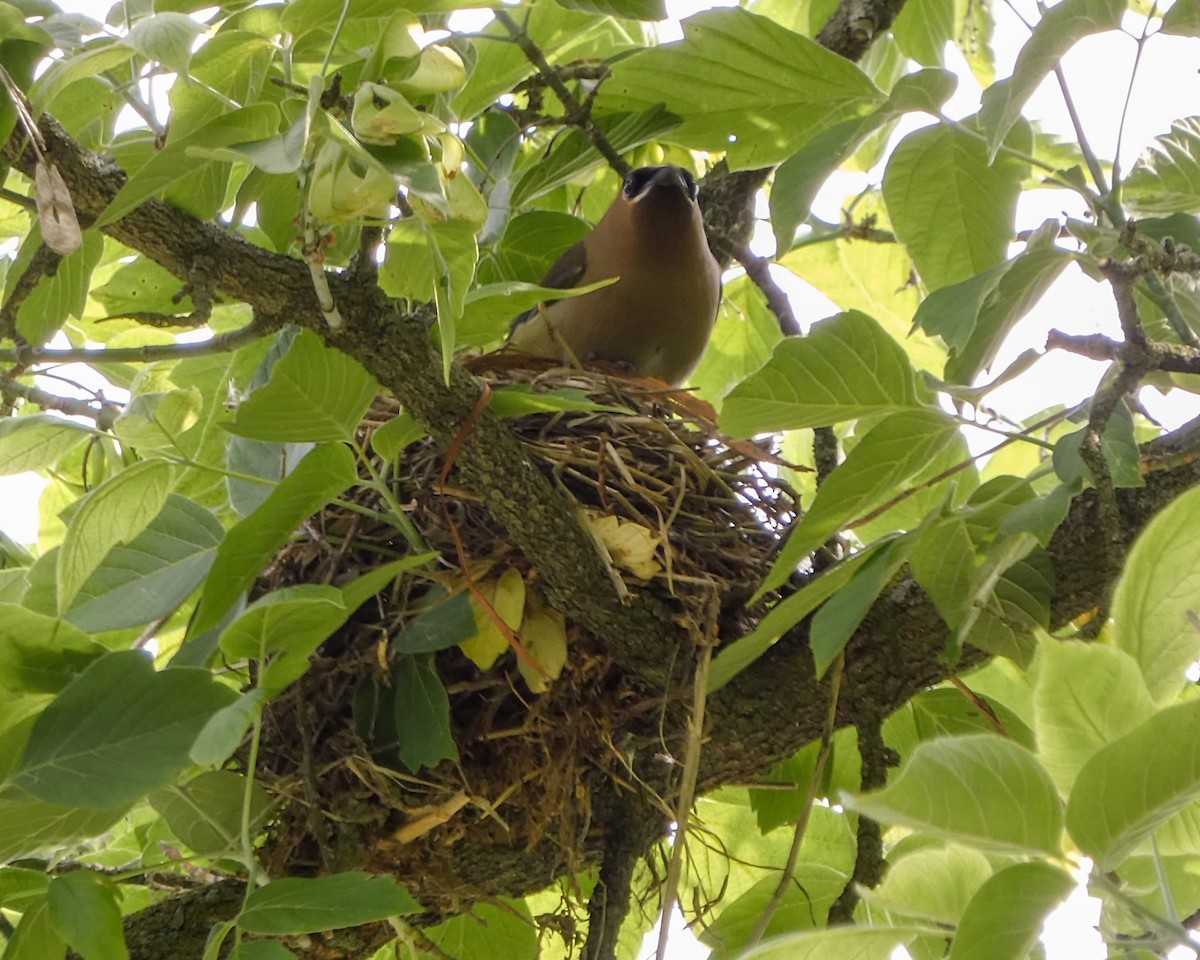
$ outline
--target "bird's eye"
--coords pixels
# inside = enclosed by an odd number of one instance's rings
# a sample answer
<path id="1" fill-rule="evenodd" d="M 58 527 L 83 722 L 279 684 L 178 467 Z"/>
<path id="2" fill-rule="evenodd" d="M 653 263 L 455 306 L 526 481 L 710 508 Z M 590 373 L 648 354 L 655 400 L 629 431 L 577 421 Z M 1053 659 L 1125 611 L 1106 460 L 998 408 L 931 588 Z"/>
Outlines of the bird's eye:
<path id="1" fill-rule="evenodd" d="M 624 182 L 623 193 L 626 198 L 632 199 L 641 194 L 654 172 L 652 168 L 638 168 L 627 175 Z"/>
<path id="2" fill-rule="evenodd" d="M 685 170 L 681 170 L 680 172 L 690 197 L 694 202 L 698 197 L 698 186 L 691 173 Z"/>

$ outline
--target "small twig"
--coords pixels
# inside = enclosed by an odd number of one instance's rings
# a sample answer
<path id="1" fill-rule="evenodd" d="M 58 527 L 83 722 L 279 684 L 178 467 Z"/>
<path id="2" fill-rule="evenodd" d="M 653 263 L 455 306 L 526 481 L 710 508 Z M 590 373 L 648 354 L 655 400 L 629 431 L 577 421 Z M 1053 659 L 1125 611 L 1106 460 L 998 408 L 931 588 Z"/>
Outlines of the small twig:
<path id="1" fill-rule="evenodd" d="M 37 209 L 36 202 L 34 198 L 12 191 L 6 188 L 0 188 L 0 198 L 20 207 L 30 213 L 35 213 Z"/>
<path id="2" fill-rule="evenodd" d="M 163 344 L 124 348 L 75 349 L 50 349 L 23 347 L 15 349 L 0 350 L 0 361 L 19 362 L 26 366 L 47 363 L 133 363 L 180 359 L 230 352 L 250 343 L 264 335 L 263 327 L 253 321 L 242 328 L 215 335 L 208 340 L 192 343 Z"/>
<path id="3" fill-rule="evenodd" d="M 838 702 L 846 657 L 843 650 L 838 655 L 831 668 L 831 681 L 829 702 L 819 748 L 804 805 L 796 821 L 792 843 L 783 872 L 770 901 L 760 917 L 745 946 L 750 947 L 760 942 L 793 881 L 801 847 L 831 751 L 836 724 Z"/>
<path id="4" fill-rule="evenodd" d="M 881 882 L 886 864 L 883 853 L 881 828 L 877 821 L 860 814 L 858 822 L 856 859 L 852 875 L 838 898 L 829 910 L 827 921 L 829 926 L 852 923 L 855 909 L 860 899 L 859 887 L 874 888 Z M 886 783 L 888 769 L 897 765 L 899 758 L 895 751 L 886 746 L 882 734 L 882 718 L 873 714 L 857 726 L 858 747 L 862 762 L 861 789 L 867 791 L 882 788 Z"/>
<path id="5" fill-rule="evenodd" d="M 1053 71 L 1065 104 L 1070 119 L 1076 135 L 1077 141 L 1092 179 L 1102 199 L 1109 197 L 1109 187 L 1100 162 L 1085 134 L 1082 123 L 1069 90 L 1061 65 L 1056 64 Z"/>
<path id="6" fill-rule="evenodd" d="M 1116 361 L 1122 358 L 1123 344 L 1101 334 L 1083 335 L 1070 335 L 1052 329 L 1047 336 L 1046 349 L 1059 349 L 1091 359 L 1105 361 Z M 1150 342 L 1145 346 L 1152 360 L 1151 368 L 1166 372 L 1200 374 L 1200 351 L 1193 347 L 1161 342 Z"/>
<path id="7" fill-rule="evenodd" d="M 68 415 L 81 417 L 92 420 L 100 430 L 108 430 L 121 412 L 121 406 L 110 401 L 102 400 L 97 403 L 91 401 L 57 396 L 34 386 L 27 385 L 0 373 L 0 395 L 9 402 L 19 399 L 32 403 L 45 410 L 54 410 Z"/>
<path id="8" fill-rule="evenodd" d="M 747 244 L 740 244 L 732 250 L 734 256 L 742 265 L 751 281 L 761 290 L 766 299 L 768 307 L 777 318 L 781 332 L 786 336 L 796 336 L 803 333 L 796 319 L 787 295 L 770 274 L 770 261 L 753 253 Z"/>
<path id="9" fill-rule="evenodd" d="M 536 66 L 550 89 L 555 93 L 566 109 L 572 124 L 582 131 L 589 141 L 623 179 L 630 171 L 630 166 L 613 147 L 592 119 L 587 105 L 581 103 L 563 82 L 555 68 L 550 64 L 541 50 L 524 29 L 520 27 L 506 10 L 498 8 L 494 10 L 495 19 L 507 30 L 530 62 Z"/>
<path id="10" fill-rule="evenodd" d="M 714 595 L 709 602 L 708 635 L 700 639 L 698 662 L 694 673 L 692 707 L 688 720 L 687 737 L 683 762 L 683 771 L 675 817 L 677 828 L 663 892 L 655 959 L 665 960 L 670 922 L 678 897 L 678 890 L 692 805 L 695 799 L 703 737 L 709 670 L 713 649 L 718 639 L 717 600 Z"/>
<path id="11" fill-rule="evenodd" d="M 1112 171 L 1114 189 L 1118 187 L 1121 182 L 1120 171 L 1120 158 L 1126 121 L 1134 87 L 1145 45 L 1148 38 L 1150 25 L 1153 20 L 1158 8 L 1157 0 L 1155 1 L 1146 17 L 1141 36 L 1137 39 L 1135 58 L 1133 63 L 1120 118 L 1113 157 Z"/>

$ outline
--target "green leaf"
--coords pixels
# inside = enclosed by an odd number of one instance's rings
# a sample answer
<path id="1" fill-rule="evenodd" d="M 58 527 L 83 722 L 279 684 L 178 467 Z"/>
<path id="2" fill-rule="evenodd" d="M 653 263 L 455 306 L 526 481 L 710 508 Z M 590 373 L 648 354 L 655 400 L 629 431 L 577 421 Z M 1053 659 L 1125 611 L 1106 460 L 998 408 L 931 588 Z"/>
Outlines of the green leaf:
<path id="1" fill-rule="evenodd" d="M 738 960 L 890 960 L 897 947 L 907 946 L 920 935 L 941 932 L 934 928 L 897 926 L 874 928 L 864 925 L 849 927 L 836 927 L 776 937 L 738 956 Z"/>
<path id="2" fill-rule="evenodd" d="M 1034 672 L 1035 720 L 1039 757 L 1064 795 L 1068 793 L 1078 773 L 1092 755 L 1150 717 L 1154 711 L 1154 705 L 1134 659 L 1120 649 L 1095 643 L 1052 640 L 1046 636 L 1040 645 Z"/>
<path id="3" fill-rule="evenodd" d="M 942 337 L 950 350 L 944 374 L 946 381 L 970 385 L 981 372 L 990 368 L 997 353 L 1017 322 L 1033 308 L 1074 257 L 1054 245 L 1060 227 L 1057 220 L 1048 220 L 1034 233 L 1021 254 L 969 279 L 936 290 L 920 304 L 913 322 L 928 333 Z"/>
<path id="4" fill-rule="evenodd" d="M 892 32 L 899 47 L 909 58 L 926 67 L 936 67 L 943 65 L 945 46 L 954 39 L 956 31 L 956 14 L 954 0 L 916 0 L 904 5 L 892 26 Z"/>
<path id="5" fill-rule="evenodd" d="M 174 834 L 196 854 L 202 857 L 219 857 L 237 849 L 240 844 L 243 806 L 246 796 L 246 781 L 243 775 L 227 770 L 214 770 L 202 773 L 183 786 L 173 786 L 150 795 L 149 802 L 166 822 Z M 258 829 L 271 805 L 271 796 L 257 782 L 250 787 L 250 825 L 252 832 Z"/>
<path id="6" fill-rule="evenodd" d="M 193 387 L 185 390 L 145 393 L 134 396 L 113 425 L 113 432 L 127 445 L 144 450 L 166 450 L 173 453 L 179 450 L 179 436 L 196 423 L 203 404 L 199 390 Z"/>
<path id="7" fill-rule="evenodd" d="M 694 149 L 725 151 L 732 170 L 760 167 L 782 161 L 813 136 L 840 121 L 863 115 L 883 100 L 883 95 L 855 65 L 767 18 L 738 9 L 720 9 L 699 13 L 683 21 L 684 40 L 647 50 L 618 63 L 602 88 L 596 106 L 601 112 L 642 111 L 660 104 L 685 120 L 662 139 Z"/>
<path id="8" fill-rule="evenodd" d="M 1200 655 L 1200 631 L 1195 622 L 1200 609 L 1196 599 L 1200 591 L 1200 490 L 1193 489 L 1180 495 L 1154 517 L 1134 542 L 1112 600 L 1113 638 L 1118 647 L 1131 655 L 1137 662 L 1153 699 L 1160 704 L 1173 700 L 1188 681 L 1184 674 Z"/>
<path id="9" fill-rule="evenodd" d="M 907 111 L 924 111 L 935 115 L 945 101 L 953 94 L 957 81 L 953 74 L 942 70 L 927 69 L 899 78 L 885 103 L 865 117 L 845 120 L 818 133 L 775 170 L 770 192 L 771 220 L 779 254 L 791 248 L 797 229 L 808 217 L 815 196 L 829 176 L 851 157 L 870 136 Z"/>
<path id="10" fill-rule="evenodd" d="M 32 907 L 22 916 L 15 933 L 5 949 L 4 956 L 5 960 L 61 960 L 66 956 L 67 946 L 54 930 L 51 922 L 48 902 L 43 900 Z"/>
<path id="11" fill-rule="evenodd" d="M 450 712 L 448 695 L 437 673 L 432 654 L 403 656 L 398 659 L 392 673 L 395 711 L 395 725 L 398 755 L 409 770 L 416 772 L 424 767 L 431 769 L 445 759 L 458 760 L 459 754 L 450 730 Z"/>
<path id="12" fill-rule="evenodd" d="M 1064 54 L 1081 39 L 1091 34 L 1118 29 L 1129 0 L 1064 0 L 1045 11 L 1018 55 L 1011 77 L 993 84 L 983 92 L 979 121 L 988 143 L 989 160 L 995 157 L 1000 146 L 1020 116 L 1025 103 L 1046 77 L 1058 64 Z"/>
<path id="13" fill-rule="evenodd" d="M 1194 37 L 1200 36 L 1200 2 L 1196 0 L 1176 0 L 1167 11 L 1163 14 L 1160 32 L 1165 34 Z"/>
<path id="14" fill-rule="evenodd" d="M 849 807 L 884 823 L 911 827 L 925 833 L 985 850 L 1057 854 L 1060 849 L 1063 820 L 1062 806 L 1052 780 L 1026 748 L 990 733 L 934 740 L 920 744 L 885 789 L 845 800 Z"/>
<path id="15" fill-rule="evenodd" d="M 304 329 L 293 341 L 289 350 L 273 367 L 267 384 L 253 392 L 238 408 L 234 420 L 225 427 L 236 435 L 264 441 L 293 442 L 352 441 L 362 418 L 379 389 L 375 381 L 356 360 L 337 350 L 324 345 L 316 334 Z"/>
<path id="16" fill-rule="evenodd" d="M 516 281 L 505 281 L 473 287 L 465 298 L 463 315 L 458 326 L 458 342 L 461 347 L 480 346 L 492 343 L 507 335 L 515 317 L 544 302 L 564 299 L 585 294 L 617 282 L 614 277 L 591 284 L 564 290 Z"/>
<path id="17" fill-rule="evenodd" d="M 129 804 L 106 810 L 95 810 L 45 803 L 19 787 L 10 786 L 0 791 L 0 861 L 7 862 L 44 853 L 49 848 L 99 835 L 109 829 L 126 814 Z"/>
<path id="18" fill-rule="evenodd" d="M 116 221 L 184 175 L 195 169 L 195 164 L 185 162 L 188 148 L 192 146 L 211 148 L 264 139 L 276 132 L 280 118 L 279 108 L 273 103 L 262 102 L 221 115 L 182 137 L 172 138 L 165 148 L 157 152 L 132 175 L 101 214 L 93 226 L 97 228 Z"/>
<path id="19" fill-rule="evenodd" d="M 743 274 L 724 285 L 720 307 L 712 335 L 698 367 L 688 379 L 700 397 L 719 409 L 730 390 L 764 365 L 775 346 L 783 338 L 777 317 L 770 311 L 761 290 Z"/>
<path id="20" fill-rule="evenodd" d="M 47 803 L 101 810 L 129 803 L 170 781 L 188 762 L 188 751 L 208 717 L 235 697 L 232 690 L 215 682 L 208 670 L 176 668 L 155 672 L 151 659 L 137 650 L 109 653 L 90 665 L 42 713 L 34 725 L 24 755 L 16 771 L 16 783 Z"/>
<path id="21" fill-rule="evenodd" d="M 902 411 L 888 415 L 872 427 L 820 487 L 811 507 L 794 530 L 777 560 L 769 579 L 780 569 L 789 571 L 833 535 L 882 505 L 905 489 L 905 484 L 937 456 L 957 436 L 957 425 L 951 418 L 937 410 L 920 409 Z"/>
<path id="22" fill-rule="evenodd" d="M 117 474 L 86 496 L 72 519 L 57 557 L 58 607 L 60 613 L 69 609 L 79 591 L 114 546 L 130 542 L 147 527 L 165 504 L 170 484 L 170 467 L 163 461 L 154 460 L 136 463 Z"/>
<path id="23" fill-rule="evenodd" d="M 515 216 L 508 224 L 502 237 L 480 262 L 479 278 L 482 283 L 489 284 L 501 281 L 523 281 L 533 284 L 539 282 L 559 255 L 584 237 L 590 230 L 589 224 L 577 217 L 549 211 L 534 211 Z"/>
<path id="24" fill-rule="evenodd" d="M 198 735 L 189 753 L 192 762 L 200 766 L 219 766 L 225 763 L 237 749 L 261 711 L 268 698 L 262 687 L 255 687 L 214 713 Z"/>
<path id="25" fill-rule="evenodd" d="M 457 645 L 477 634 L 478 630 L 468 591 L 462 591 L 447 598 L 436 600 L 406 624 L 404 629 L 392 639 L 392 648 L 398 652 L 410 654 L 431 653 Z"/>
<path id="26" fill-rule="evenodd" d="M 52 881 L 47 895 L 51 924 L 57 935 L 85 960 L 124 960 L 128 955 L 123 934 L 121 913 L 110 882 L 84 869 L 55 877 Z"/>
<path id="27" fill-rule="evenodd" d="M 125 43 L 146 59 L 157 62 L 177 73 L 186 75 L 191 58 L 192 47 L 196 37 L 206 29 L 204 25 L 183 13 L 173 12 L 160 12 L 143 19 L 133 25 L 124 39 Z"/>
<path id="28" fill-rule="evenodd" d="M 1029 661 L 1033 652 L 1032 632 L 1037 628 L 1047 628 L 1049 619 L 1049 603 L 1054 589 L 1054 569 L 1045 553 L 1039 550 L 1032 535 L 1023 533 L 1012 536 L 999 538 L 989 546 L 972 571 L 972 584 L 965 607 L 966 614 L 954 623 L 955 633 L 950 646 L 951 653 L 969 643 L 987 652 L 1008 657 L 1023 665 Z"/>
<path id="29" fill-rule="evenodd" d="M 1124 197 L 1141 213 L 1163 214 L 1200 212 L 1200 117 L 1193 116 L 1172 121 L 1170 133 L 1159 136 L 1135 164 L 1123 186 Z"/>
<path id="30" fill-rule="evenodd" d="M 1062 869 L 1045 862 L 1036 861 L 1015 864 L 999 871 L 982 885 L 968 905 L 957 927 L 948 960 L 1024 960 L 1036 943 L 1046 915 L 1068 895 L 1075 885 L 1074 879 Z"/>
<path id="31" fill-rule="evenodd" d="M 94 76 L 121 65 L 134 56 L 134 50 L 120 41 L 107 38 L 99 38 L 89 42 L 83 51 L 54 61 L 39 78 L 32 91 L 30 98 L 33 102 L 33 114 L 40 115 L 53 100 L 68 86 L 78 80 Z"/>
<path id="32" fill-rule="evenodd" d="M 467 912 L 461 913 L 440 924 L 422 929 L 423 933 L 446 955 L 452 957 L 502 957 L 506 960 L 537 960 L 539 953 L 538 928 L 525 901 L 504 898 L 500 903 L 478 903 Z"/>
<path id="33" fill-rule="evenodd" d="M 874 544 L 864 550 L 843 560 L 773 606 L 752 631 L 720 650 L 711 663 L 708 681 L 708 692 L 713 692 L 721 688 L 760 657 L 787 631 L 797 624 L 849 582 L 865 561 L 880 548 L 881 544 Z M 759 590 L 756 597 L 780 585 L 768 579 Z"/>
<path id="34" fill-rule="evenodd" d="M 761 780 L 764 788 L 748 790 L 750 804 L 756 816 L 759 831 L 765 836 L 778 827 L 787 824 L 793 825 L 807 813 L 808 797 L 821 747 L 820 741 L 812 741 L 786 760 L 775 765 Z M 841 791 L 857 791 L 861 789 L 862 764 L 858 749 L 857 732 L 850 726 L 834 732 L 829 757 L 822 776 L 815 785 L 817 798 L 837 797 Z"/>
<path id="35" fill-rule="evenodd" d="M 170 493 L 158 515 L 129 544 L 114 546 L 80 588 L 64 618 L 84 631 L 95 632 L 121 629 L 150 623 L 178 608 L 201 582 L 211 567 L 225 530 L 211 513 L 185 497 Z"/>
<path id="36" fill-rule="evenodd" d="M 140 312 L 158 312 L 174 314 L 187 314 L 195 307 L 189 296 L 177 299 L 182 291 L 183 283 L 167 270 L 150 259 L 139 258 L 119 267 L 106 283 L 92 290 L 90 295 L 100 302 L 111 316 Z"/>
<path id="37" fill-rule="evenodd" d="M 558 0 L 565 8 L 582 10 L 603 15 L 640 20 L 661 20 L 666 18 L 665 0 Z"/>
<path id="38" fill-rule="evenodd" d="M 764 368 L 734 389 L 723 403 L 721 429 L 734 436 L 748 436 L 758 432 L 827 425 L 850 419 L 919 407 L 912 368 L 902 348 L 872 318 L 852 310 L 815 324 L 807 337 L 782 339 Z"/>
<path id="39" fill-rule="evenodd" d="M 1067 808 L 1067 828 L 1080 850 L 1095 860 L 1098 870 L 1113 870 L 1160 826 L 1200 797 L 1200 700 L 1163 709 L 1135 729 L 1097 752 L 1081 769 L 1072 788 Z"/>
<path id="40" fill-rule="evenodd" d="M 451 221 L 429 226 L 428 233 L 433 259 L 434 299 L 437 310 L 439 338 L 443 363 L 443 375 L 448 384 L 457 341 L 456 327 L 464 311 L 466 296 L 475 273 L 478 256 L 475 227 L 468 223 Z"/>
<path id="41" fill-rule="evenodd" d="M 341 589 L 344 604 L 348 612 L 353 613 L 363 604 L 394 582 L 406 572 L 420 566 L 428 565 L 438 558 L 438 553 L 431 551 L 423 553 L 411 555 L 375 568 L 343 585 Z"/>
<path id="42" fill-rule="evenodd" d="M 553 152 L 530 166 L 514 186 L 510 204 L 519 208 L 563 185 L 576 181 L 604 167 L 607 162 L 581 130 L 572 128 L 556 140 Z M 616 152 L 624 154 L 651 140 L 659 139 L 680 125 L 680 119 L 656 105 L 650 109 L 635 113 L 621 113 L 596 118 L 596 125 Z"/>
<path id="43" fill-rule="evenodd" d="M 55 275 L 43 278 L 19 307 L 17 315 L 17 330 L 31 346 L 40 346 L 46 343 L 70 316 L 81 317 L 84 313 L 92 271 L 101 258 L 104 247 L 103 239 L 94 229 L 83 233 L 83 245 L 73 253 L 61 260 Z M 23 273 L 25 253 L 30 243 L 35 250 L 42 242 L 40 230 L 36 226 L 27 236 L 19 251 L 17 260 L 9 274 L 9 285 Z"/>
<path id="44" fill-rule="evenodd" d="M 189 630 L 189 636 L 195 637 L 219 623 L 241 595 L 249 589 L 261 569 L 290 538 L 299 524 L 355 482 L 357 478 L 353 454 L 342 444 L 320 445 L 302 459 L 296 469 L 281 481 L 259 507 L 230 530 L 221 544 L 201 597 L 200 606 Z"/>
<path id="45" fill-rule="evenodd" d="M 238 919 L 238 926 L 246 932 L 265 935 L 298 935 L 361 925 L 395 916 L 421 912 L 421 907 L 403 887 L 390 878 L 361 872 L 349 872 L 314 879 L 286 878 L 276 880 L 250 893 Z"/>
<path id="46" fill-rule="evenodd" d="M 598 403 L 582 388 L 538 389 L 531 384 L 515 383 L 493 390 L 489 404 L 493 413 L 504 419 L 523 416 L 532 413 L 548 413 L 566 411 L 598 411 L 625 412 L 624 408 Z"/>
<path id="47" fill-rule="evenodd" d="M 409 414 L 402 412 L 372 432 L 370 440 L 373 452 L 386 460 L 394 461 L 411 445 L 427 436 L 428 432 L 415 421 Z"/>
<path id="48" fill-rule="evenodd" d="M 883 881 L 867 898 L 873 909 L 878 904 L 892 913 L 936 923 L 957 924 L 976 890 L 992 875 L 992 868 L 985 855 L 975 850 L 954 844 L 949 845 L 925 847 L 899 857 L 891 862 Z"/>
<path id="49" fill-rule="evenodd" d="M 884 588 L 889 584 L 906 560 L 912 543 L 904 538 L 893 542 L 870 558 L 856 573 L 851 581 L 822 606 L 813 619 L 810 629 L 810 641 L 817 677 L 821 678 L 851 638 Z"/>
<path id="50" fill-rule="evenodd" d="M 350 612 L 343 603 L 341 591 L 332 587 L 313 584 L 303 584 L 269 593 L 254 602 L 221 633 L 220 646 L 229 658 L 237 661 L 255 659 L 261 662 L 259 684 L 267 696 L 275 696 L 307 671 L 309 656 L 344 623 Z"/>
<path id="51" fill-rule="evenodd" d="M 968 279 L 1002 262 L 1013 237 L 1016 203 L 1025 174 L 1025 163 L 1005 154 L 989 164 L 985 145 L 962 130 L 940 123 L 908 134 L 890 155 L 883 181 L 883 194 L 895 233 L 905 244 L 926 287 L 932 290 Z"/>
<path id="52" fill-rule="evenodd" d="M 297 956 L 276 940 L 246 940 L 236 946 L 229 956 L 229 960 L 292 960 Z"/>
<path id="53" fill-rule="evenodd" d="M 28 471 L 37 471 L 51 467 L 92 433 L 89 429 L 78 423 L 51 414 L 36 414 L 27 416 L 11 416 L 0 419 L 0 477 Z"/>
<path id="54" fill-rule="evenodd" d="M 38 613 L 12 603 L 0 603 L 0 686 L 13 694 L 56 694 L 105 650 L 79 630 L 64 621 Z"/>
<path id="55" fill-rule="evenodd" d="M 993 697 L 984 695 L 973 689 L 979 675 L 972 675 L 972 691 L 991 712 L 990 716 L 983 712 L 959 690 L 946 687 L 923 691 L 888 718 L 883 726 L 886 744 L 906 758 L 922 742 L 939 738 L 994 732 L 993 719 L 998 720 L 1004 730 L 1014 741 L 1031 750 L 1037 748 L 1033 731 L 1006 705 Z M 992 661 L 998 664 L 1007 664 L 1007 661 Z"/>

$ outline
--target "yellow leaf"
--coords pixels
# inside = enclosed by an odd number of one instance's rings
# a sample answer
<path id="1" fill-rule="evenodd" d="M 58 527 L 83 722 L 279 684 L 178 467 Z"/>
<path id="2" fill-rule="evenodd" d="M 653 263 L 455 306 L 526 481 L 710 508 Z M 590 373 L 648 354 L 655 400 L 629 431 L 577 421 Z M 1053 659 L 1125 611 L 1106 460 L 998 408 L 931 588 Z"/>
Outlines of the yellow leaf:
<path id="1" fill-rule="evenodd" d="M 542 604 L 531 594 L 520 638 L 522 645 L 551 679 L 556 679 L 561 673 L 567 658 L 567 639 L 565 618 L 558 612 Z M 522 658 L 517 658 L 518 668 L 530 691 L 534 693 L 544 693 L 548 688 L 548 682 Z"/>
<path id="2" fill-rule="evenodd" d="M 460 648 L 466 656 L 482 670 L 488 670 L 509 647 L 508 639 L 473 593 L 470 600 L 478 631 L 476 635 L 460 644 Z M 525 584 L 520 572 L 510 567 L 505 570 L 497 580 L 479 585 L 479 589 L 503 622 L 514 631 L 520 628 L 525 607 Z"/>
<path id="3" fill-rule="evenodd" d="M 644 526 L 618 517 L 589 513 L 589 521 L 617 566 L 642 579 L 650 579 L 663 569 L 656 556 L 660 543 L 660 538 Z"/>

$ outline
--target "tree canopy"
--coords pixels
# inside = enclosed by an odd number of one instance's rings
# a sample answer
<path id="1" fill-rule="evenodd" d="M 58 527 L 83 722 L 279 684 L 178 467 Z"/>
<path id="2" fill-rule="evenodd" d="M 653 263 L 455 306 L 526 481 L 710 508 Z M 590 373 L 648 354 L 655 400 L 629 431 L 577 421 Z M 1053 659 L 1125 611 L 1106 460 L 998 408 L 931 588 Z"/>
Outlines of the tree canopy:
<path id="1" fill-rule="evenodd" d="M 1189 676 L 1200 655 L 1200 419 L 1166 433 L 1138 401 L 1141 388 L 1192 393 L 1200 367 L 1198 119 L 1179 116 L 1128 169 L 1094 151 L 1078 119 L 1072 137 L 1054 137 L 1024 116 L 1032 94 L 1051 79 L 1076 119 L 1062 56 L 1094 34 L 1126 30 L 1141 62 L 1168 36 L 1200 37 L 1200 4 L 1070 0 L 1036 10 L 1011 76 L 995 77 L 993 5 L 942 0 L 757 0 L 690 16 L 678 42 L 656 41 L 663 0 L 524 0 L 463 20 L 456 0 L 119 1 L 99 22 L 42 0 L 0 0 L 0 474 L 42 473 L 37 544 L 0 535 L 0 918 L 5 958 L 633 958 L 658 916 L 679 909 L 716 960 L 735 957 L 1002 958 L 1037 956 L 1042 921 L 1086 871 L 1112 957 L 1154 957 L 1186 942 L 1200 912 L 1200 712 Z M 538 282 L 609 206 L 629 168 L 663 162 L 695 173 L 711 249 L 727 272 L 716 332 L 687 388 L 498 354 L 514 316 L 558 295 Z M 1094 360 L 1103 374 L 1094 395 L 1023 418 L 990 406 L 990 394 L 1060 349 Z M 1104 285 L 1114 336 L 1053 331 L 1046 343 L 1020 343 L 1020 320 L 1071 271 Z M 874 171 L 835 223 L 812 213 L 820 189 L 840 170 Z M 797 320 L 778 271 L 807 280 L 841 312 Z M 949 117 L 953 48 L 984 92 L 973 116 Z M 1024 223 L 1018 201 L 1031 190 L 1058 190 L 1071 214 Z M 768 258 L 749 245 L 764 208 L 777 248 Z M 995 440 L 982 454 L 966 438 L 982 428 Z"/>

